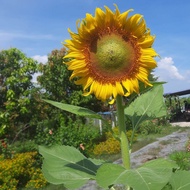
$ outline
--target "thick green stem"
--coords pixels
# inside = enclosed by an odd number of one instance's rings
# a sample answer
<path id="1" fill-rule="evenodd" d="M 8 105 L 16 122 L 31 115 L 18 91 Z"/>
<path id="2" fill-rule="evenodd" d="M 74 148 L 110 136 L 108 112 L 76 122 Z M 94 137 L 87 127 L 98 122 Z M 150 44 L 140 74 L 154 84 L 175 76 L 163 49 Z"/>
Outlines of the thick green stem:
<path id="1" fill-rule="evenodd" d="M 121 153 L 123 165 L 126 169 L 130 169 L 130 157 L 129 144 L 126 133 L 125 119 L 124 110 L 123 101 L 122 96 L 118 95 L 116 99 L 117 111 L 117 115 L 119 131 L 119 135 L 121 147 Z"/>

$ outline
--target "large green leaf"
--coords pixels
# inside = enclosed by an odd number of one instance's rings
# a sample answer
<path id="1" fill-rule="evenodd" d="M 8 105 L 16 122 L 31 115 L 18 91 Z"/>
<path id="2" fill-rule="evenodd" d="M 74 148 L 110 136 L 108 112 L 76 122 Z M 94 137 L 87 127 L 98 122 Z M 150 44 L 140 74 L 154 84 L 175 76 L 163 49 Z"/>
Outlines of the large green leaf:
<path id="1" fill-rule="evenodd" d="M 172 186 L 172 190 L 190 190 L 190 171 L 177 171 L 172 175 L 171 180 L 170 182 Z"/>
<path id="2" fill-rule="evenodd" d="M 166 108 L 163 97 L 163 89 L 162 85 L 157 85 L 152 88 L 152 89 L 138 97 L 138 98 L 127 107 L 125 109 L 125 113 L 131 120 L 134 128 L 136 128 L 140 123 L 144 121 L 144 120 L 157 118 L 165 116 L 167 114 L 166 109 Z"/>
<path id="3" fill-rule="evenodd" d="M 44 98 L 44 101 L 62 110 L 67 111 L 74 114 L 81 116 L 90 117 L 88 118 L 93 118 L 102 119 L 102 117 L 98 114 L 94 112 L 93 111 L 86 108 L 81 107 L 68 104 L 66 104 L 50 100 L 45 100 Z"/>
<path id="4" fill-rule="evenodd" d="M 88 159 L 78 150 L 73 147 L 56 145 L 56 146 L 49 147 L 39 146 L 39 150 L 40 154 L 44 157 L 44 159 L 42 167 L 42 171 L 47 181 L 53 184 L 64 184 L 65 187 L 69 189 L 75 189 L 80 187 L 85 184 L 88 180 L 93 179 L 95 179 L 96 173 L 102 162 L 98 160 Z"/>
<path id="5" fill-rule="evenodd" d="M 158 160 L 153 160 L 136 169 L 133 169 L 127 170 L 123 167 L 119 165 L 113 164 L 104 164 L 98 169 L 97 173 L 97 177 L 96 179 L 98 183 L 101 187 L 106 188 L 110 187 L 112 185 L 120 184 L 132 187 L 136 190 L 161 190 L 168 182 L 172 174 L 172 169 L 176 167 L 175 163 L 171 161 L 163 159 L 156 159 Z"/>

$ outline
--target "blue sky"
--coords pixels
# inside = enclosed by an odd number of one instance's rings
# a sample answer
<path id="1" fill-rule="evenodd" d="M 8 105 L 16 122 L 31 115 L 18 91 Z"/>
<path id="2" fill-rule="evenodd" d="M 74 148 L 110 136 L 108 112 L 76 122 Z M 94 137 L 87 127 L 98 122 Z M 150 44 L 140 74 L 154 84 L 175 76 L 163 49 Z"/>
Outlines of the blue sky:
<path id="1" fill-rule="evenodd" d="M 104 8 L 104 4 L 114 10 L 114 3 L 117 4 L 121 12 L 125 11 L 132 8 L 135 11 L 131 14 L 139 13 L 143 15 L 146 21 L 147 25 L 151 30 L 151 34 L 156 35 L 156 39 L 153 47 L 157 51 L 161 58 L 157 59 L 158 66 L 155 70 L 155 75 L 159 77 L 159 80 L 168 82 L 164 86 L 164 93 L 190 89 L 190 5 L 190 0 L 116 0 L 34 0 L 0 0 L 0 50 L 15 47 L 19 49 L 29 57 L 33 57 L 39 61 L 45 62 L 47 59 L 47 55 L 54 49 L 60 49 L 62 46 L 61 42 L 70 38 L 67 28 L 69 28 L 75 32 L 76 30 L 76 21 L 79 19 L 84 18 L 87 12 L 93 14 L 96 7 Z"/>

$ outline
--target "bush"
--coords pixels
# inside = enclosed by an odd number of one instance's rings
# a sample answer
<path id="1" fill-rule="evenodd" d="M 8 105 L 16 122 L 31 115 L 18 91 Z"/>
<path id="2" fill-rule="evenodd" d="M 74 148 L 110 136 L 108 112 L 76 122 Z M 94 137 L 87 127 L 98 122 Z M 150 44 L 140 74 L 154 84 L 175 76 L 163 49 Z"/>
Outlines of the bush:
<path id="1" fill-rule="evenodd" d="M 154 134 L 160 134 L 162 130 L 162 128 L 160 124 L 159 126 L 159 121 L 157 120 L 146 120 L 148 121 L 144 121 L 140 126 L 138 130 L 138 133 L 145 134 L 143 135 Z"/>
<path id="2" fill-rule="evenodd" d="M 173 153 L 169 156 L 171 160 L 174 160 L 179 167 L 180 170 L 185 170 L 189 171 L 190 169 L 190 152 L 181 151 L 179 152 L 175 152 Z"/>
<path id="3" fill-rule="evenodd" d="M 4 159 L 1 155 L 0 160 L 0 189 L 3 190 L 11 189 L 12 190 L 27 187 L 32 187 L 36 189 L 39 188 L 45 187 L 47 184 L 46 180 L 45 180 L 39 167 L 36 163 L 36 158 L 39 154 L 36 152 L 29 152 L 27 153 L 15 154 L 13 158 L 11 159 Z"/>
<path id="4" fill-rule="evenodd" d="M 11 158 L 12 156 L 12 152 L 10 148 L 9 147 L 8 142 L 7 144 L 7 139 L 1 139 L 0 142 L 0 156 L 1 154 L 3 158 Z"/>
<path id="5" fill-rule="evenodd" d="M 64 123 L 60 124 L 62 125 L 57 129 L 53 129 L 53 125 L 44 125 L 39 128 L 40 127 L 37 128 L 38 132 L 35 138 L 35 142 L 38 144 L 42 145 L 51 146 L 55 144 L 72 146 L 81 150 L 81 152 L 85 154 L 86 155 L 88 155 L 90 149 L 98 142 L 102 141 L 102 138 L 104 138 L 104 136 L 100 134 L 99 128 L 92 126 L 83 124 L 79 121 L 73 122 L 72 120 L 66 127 Z"/>
<path id="6" fill-rule="evenodd" d="M 102 143 L 97 144 L 93 150 L 93 154 L 95 155 L 110 154 L 116 154 L 120 152 L 120 142 L 116 139 L 112 137 L 113 138 L 109 138 L 104 142 L 100 142 Z"/>
<path id="7" fill-rule="evenodd" d="M 11 150 L 14 152 L 18 153 L 33 152 L 37 151 L 38 149 L 38 148 L 34 141 L 30 140 L 26 141 L 17 141 L 13 144 L 9 145 Z"/>
<path id="8" fill-rule="evenodd" d="M 106 141 L 102 142 L 101 142 L 94 147 L 93 151 L 92 151 L 94 155 L 111 154 L 116 154 L 120 152 L 120 143 L 118 138 L 117 138 L 119 134 L 118 128 L 116 127 L 114 128 L 113 129 L 113 135 L 112 132 L 107 132 L 106 135 Z M 127 131 L 126 135 L 127 135 L 129 141 L 130 141 L 132 133 L 132 130 L 128 130 L 130 131 Z M 136 141 L 137 137 L 137 133 L 136 135 L 135 133 L 133 141 Z"/>

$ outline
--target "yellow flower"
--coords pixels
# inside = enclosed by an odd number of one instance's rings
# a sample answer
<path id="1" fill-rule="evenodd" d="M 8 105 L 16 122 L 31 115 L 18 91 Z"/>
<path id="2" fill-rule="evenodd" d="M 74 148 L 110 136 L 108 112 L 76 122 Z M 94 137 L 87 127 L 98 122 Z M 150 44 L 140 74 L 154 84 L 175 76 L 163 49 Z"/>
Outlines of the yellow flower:
<path id="1" fill-rule="evenodd" d="M 63 58 L 73 58 L 68 62 L 66 62 L 68 69 L 73 71 L 70 79 L 76 78 L 76 84 L 83 86 L 84 91 L 84 95 L 96 94 L 94 95 L 103 101 L 111 98 L 115 99 L 117 95 L 128 96 L 134 92 L 139 94 L 139 81 L 142 81 L 146 85 L 152 86 L 151 85 L 148 79 L 151 70 L 157 66 L 156 62 L 153 58 L 158 55 L 152 47 L 155 37 L 150 35 L 150 31 L 147 27 L 142 15 L 138 14 L 128 17 L 128 14 L 132 11 L 131 9 L 121 14 L 117 6 L 115 12 L 112 12 L 109 8 L 105 6 L 105 11 L 99 8 L 96 8 L 94 17 L 90 14 L 86 13 L 86 18 L 82 20 L 78 27 L 78 33 L 74 33 L 69 30 L 71 36 L 71 40 L 66 40 L 64 45 L 68 48 L 68 54 Z"/>

